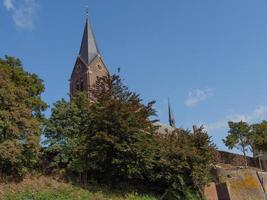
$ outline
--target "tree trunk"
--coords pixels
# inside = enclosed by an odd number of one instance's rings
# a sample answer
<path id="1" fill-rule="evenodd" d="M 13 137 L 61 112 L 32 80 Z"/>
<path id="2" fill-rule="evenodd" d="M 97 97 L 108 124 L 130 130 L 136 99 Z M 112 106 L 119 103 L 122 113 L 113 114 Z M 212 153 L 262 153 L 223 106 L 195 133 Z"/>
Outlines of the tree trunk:
<path id="1" fill-rule="evenodd" d="M 243 156 L 244 160 L 245 168 L 247 168 L 247 158 L 245 150 L 243 150 Z"/>
<path id="2" fill-rule="evenodd" d="M 79 182 L 81 186 L 82 184 L 82 172 L 79 172 Z"/>
<path id="3" fill-rule="evenodd" d="M 83 181 L 83 185 L 86 186 L 87 186 L 88 178 L 88 172 L 86 171 L 84 172 Z"/>

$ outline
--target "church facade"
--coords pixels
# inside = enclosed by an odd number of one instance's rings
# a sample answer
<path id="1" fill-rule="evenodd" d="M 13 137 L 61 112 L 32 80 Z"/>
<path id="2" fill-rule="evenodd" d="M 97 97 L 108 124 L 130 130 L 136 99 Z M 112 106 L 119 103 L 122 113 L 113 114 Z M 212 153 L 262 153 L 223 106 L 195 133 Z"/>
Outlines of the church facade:
<path id="1" fill-rule="evenodd" d="M 102 58 L 99 50 L 97 46 L 96 40 L 90 23 L 89 17 L 87 16 L 81 43 L 79 53 L 76 59 L 75 65 L 74 65 L 70 80 L 70 96 L 72 97 L 75 93 L 79 91 L 83 91 L 87 94 L 88 98 L 92 99 L 93 98 L 90 93 L 90 89 L 95 83 L 98 77 L 107 76 L 109 72 Z"/>

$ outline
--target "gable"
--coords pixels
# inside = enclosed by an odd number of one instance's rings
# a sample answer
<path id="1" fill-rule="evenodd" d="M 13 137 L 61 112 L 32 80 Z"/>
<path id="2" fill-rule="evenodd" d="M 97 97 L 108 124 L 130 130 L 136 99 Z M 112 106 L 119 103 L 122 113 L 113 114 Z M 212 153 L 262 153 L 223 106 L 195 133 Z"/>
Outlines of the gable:
<path id="1" fill-rule="evenodd" d="M 85 63 L 83 62 L 79 56 L 77 58 L 71 74 L 71 80 L 72 78 L 73 77 L 75 73 L 85 73 L 87 71 L 87 67 Z"/>
<path id="2" fill-rule="evenodd" d="M 95 71 L 97 70 L 97 66 L 100 65 L 103 69 L 105 72 L 109 74 L 109 72 L 105 64 L 100 56 L 95 56 L 95 57 L 88 66 L 88 69 L 86 69 L 90 71 L 89 72 Z"/>

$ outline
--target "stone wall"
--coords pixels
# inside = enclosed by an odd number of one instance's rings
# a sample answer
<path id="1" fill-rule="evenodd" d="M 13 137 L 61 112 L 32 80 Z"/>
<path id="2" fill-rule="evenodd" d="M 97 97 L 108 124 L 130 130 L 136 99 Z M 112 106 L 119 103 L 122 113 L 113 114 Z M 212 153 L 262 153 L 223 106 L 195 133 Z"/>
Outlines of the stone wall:
<path id="1" fill-rule="evenodd" d="M 218 200 L 218 196 L 216 186 L 217 185 L 213 182 L 211 183 L 207 186 L 204 188 L 204 194 L 206 198 L 206 200 Z"/>
<path id="2" fill-rule="evenodd" d="M 225 183 L 218 183 L 217 182 L 216 187 L 218 198 L 218 200 L 231 200 L 230 197 L 229 192 L 227 186 L 228 185 L 224 182 Z"/>
<path id="3" fill-rule="evenodd" d="M 225 184 L 225 192 L 227 191 L 229 196 L 225 196 L 225 194 L 221 192 L 218 192 L 219 200 L 223 200 L 221 199 L 228 200 L 263 200 L 265 197 L 265 193 L 256 170 L 254 169 L 217 169 L 217 175 L 219 179 L 219 184 Z"/>
<path id="4" fill-rule="evenodd" d="M 242 155 L 232 153 L 223 151 L 217 151 L 216 160 L 219 163 L 230 164 L 234 166 L 244 166 L 244 159 Z M 255 167 L 259 168 L 259 163 L 258 159 L 256 159 L 252 157 L 247 156 L 247 162 L 249 167 Z M 267 171 L 267 161 L 261 161 L 263 170 Z"/>
<path id="5" fill-rule="evenodd" d="M 267 172 L 257 172 L 262 185 L 266 194 L 267 194 Z"/>
<path id="6" fill-rule="evenodd" d="M 216 151 L 216 160 L 218 164 L 222 164 L 212 171 L 214 181 L 204 188 L 204 193 L 207 200 L 260 200 L 264 199 L 265 193 L 267 189 L 267 172 L 260 172 L 259 167 L 259 160 L 251 157 L 247 157 L 247 162 L 249 167 L 256 167 L 254 168 L 243 169 L 245 168 L 239 168 L 240 166 L 244 166 L 244 160 L 242 155 L 227 152 L 223 151 Z M 267 161 L 261 161 L 263 170 L 267 171 Z M 228 166 L 223 164 L 230 164 Z M 236 165 L 238 167 L 232 167 Z"/>

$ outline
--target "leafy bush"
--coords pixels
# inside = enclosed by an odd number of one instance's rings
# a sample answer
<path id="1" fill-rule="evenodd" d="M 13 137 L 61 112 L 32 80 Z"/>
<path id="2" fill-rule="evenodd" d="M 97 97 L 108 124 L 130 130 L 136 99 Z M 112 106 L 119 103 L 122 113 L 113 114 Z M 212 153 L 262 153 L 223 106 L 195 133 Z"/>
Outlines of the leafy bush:
<path id="1" fill-rule="evenodd" d="M 28 73 L 23 70 L 20 60 L 6 56 L 6 59 L 0 59 L 0 174 L 10 176 L 21 177 L 28 169 L 35 169 L 38 162 L 38 154 L 40 147 L 39 145 L 40 135 L 44 118 L 42 112 L 46 109 L 47 105 L 42 100 L 40 96 L 44 89 L 44 85 L 37 75 Z"/>
<path id="2" fill-rule="evenodd" d="M 158 144 L 161 150 L 161 156 L 156 164 L 154 172 L 151 179 L 154 180 L 154 185 L 160 185 L 163 194 L 162 199 L 170 200 L 171 199 L 202 199 L 203 197 L 202 193 L 204 186 L 210 182 L 211 178 L 210 170 L 211 170 L 214 159 L 214 146 L 211 142 L 209 137 L 202 127 L 199 127 L 193 134 L 189 130 L 177 129 L 168 134 L 162 135 L 158 135 Z"/>

